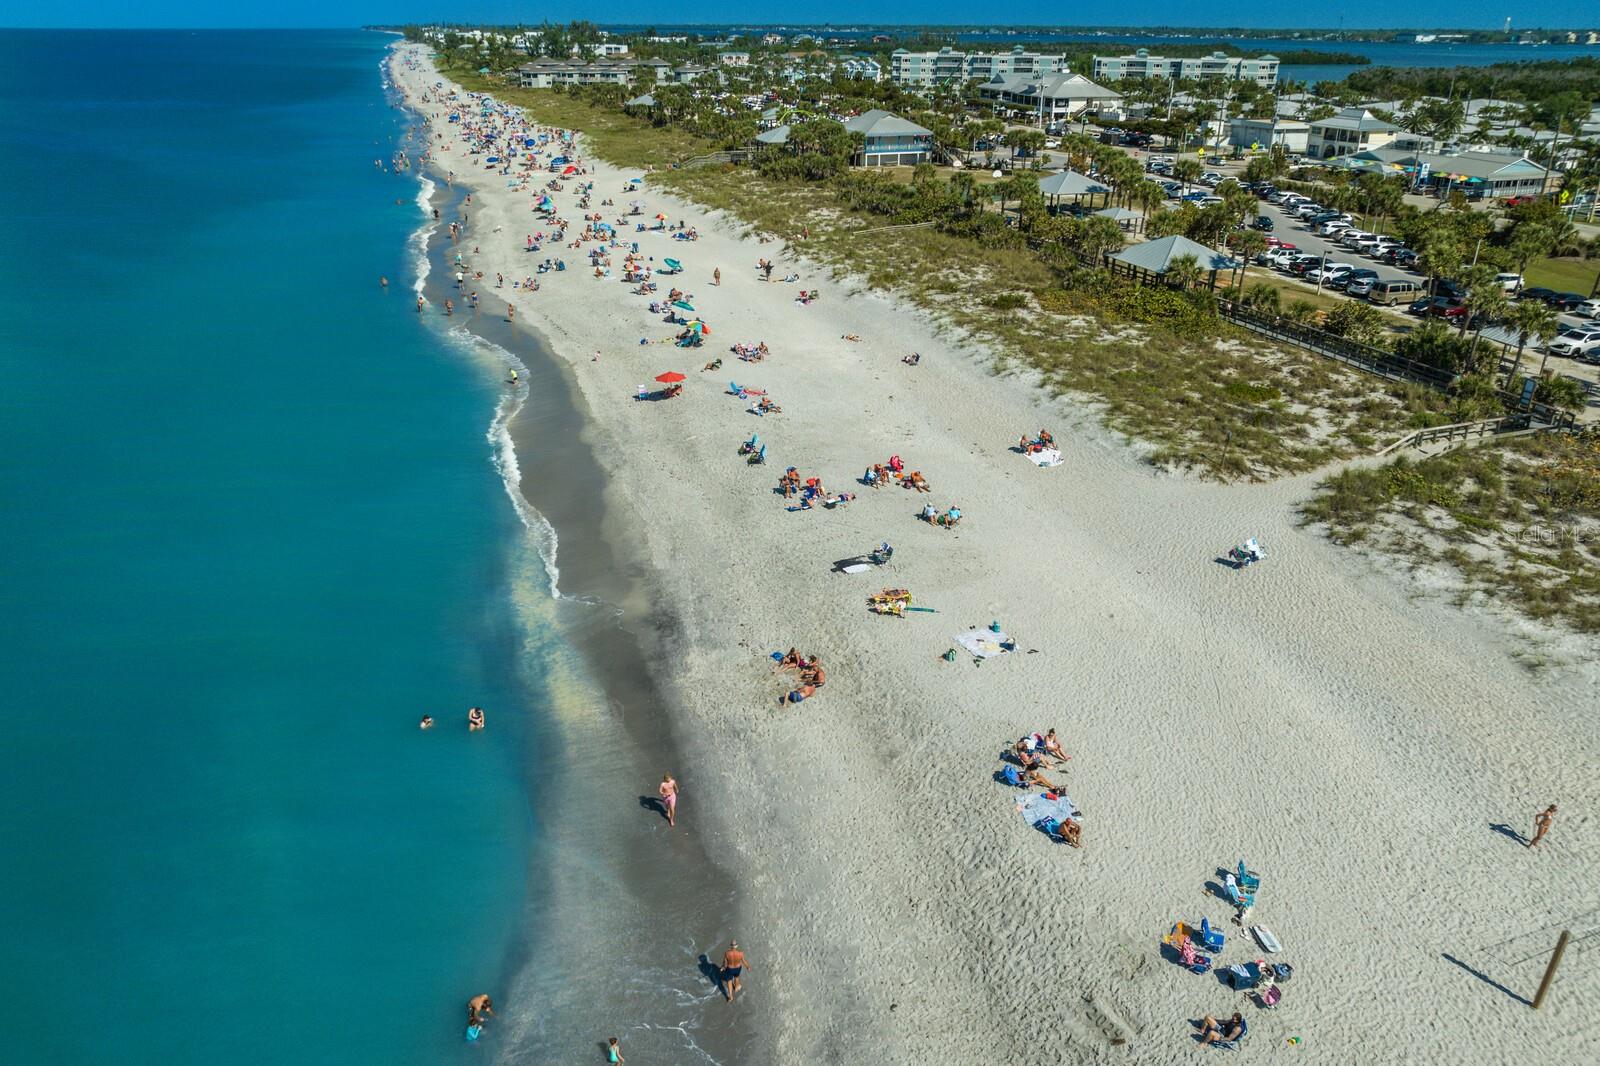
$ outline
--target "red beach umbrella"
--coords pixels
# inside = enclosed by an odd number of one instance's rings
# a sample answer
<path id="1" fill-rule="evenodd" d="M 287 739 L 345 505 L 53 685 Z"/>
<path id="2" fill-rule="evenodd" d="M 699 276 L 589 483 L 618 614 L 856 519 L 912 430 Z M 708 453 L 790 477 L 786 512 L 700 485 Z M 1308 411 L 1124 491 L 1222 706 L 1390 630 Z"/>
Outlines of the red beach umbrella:
<path id="1" fill-rule="evenodd" d="M 675 371 L 669 371 L 656 376 L 655 380 L 662 383 L 674 383 L 686 380 L 686 375 Z"/>

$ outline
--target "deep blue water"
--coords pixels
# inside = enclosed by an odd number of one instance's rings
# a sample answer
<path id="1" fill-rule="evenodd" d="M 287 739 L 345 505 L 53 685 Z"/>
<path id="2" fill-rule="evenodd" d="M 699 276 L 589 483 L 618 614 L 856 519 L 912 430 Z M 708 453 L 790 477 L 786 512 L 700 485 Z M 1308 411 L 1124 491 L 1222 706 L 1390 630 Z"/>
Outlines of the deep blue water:
<path id="1" fill-rule="evenodd" d="M 529 739 L 517 722 L 537 707 L 538 671 L 519 681 L 505 663 L 524 640 L 505 595 L 520 527 L 490 461 L 485 432 L 500 387 L 406 311 L 417 181 L 375 169 L 405 127 L 380 90 L 380 34 L 321 32 L 0 32 L 0 180 L 9 237 L 0 268 L 0 730 L 0 1061 L 19 1063 L 443 1063 L 462 1055 L 462 1001 L 504 977 L 527 896 L 534 824 L 523 780 Z M 463 717 L 470 703 L 489 708 L 490 730 L 468 736 Z M 430 734 L 415 728 L 425 711 L 440 721 Z"/>

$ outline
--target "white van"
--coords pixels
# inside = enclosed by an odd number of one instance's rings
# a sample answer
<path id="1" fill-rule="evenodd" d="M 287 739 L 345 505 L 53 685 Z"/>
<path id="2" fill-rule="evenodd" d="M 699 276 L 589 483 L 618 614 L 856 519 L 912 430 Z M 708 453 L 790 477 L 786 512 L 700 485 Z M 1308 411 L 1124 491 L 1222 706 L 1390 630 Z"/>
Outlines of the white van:
<path id="1" fill-rule="evenodd" d="M 1496 275 L 1496 281 L 1506 293 L 1516 293 L 1523 287 L 1524 281 L 1522 275 L 1517 273 L 1501 272 Z"/>

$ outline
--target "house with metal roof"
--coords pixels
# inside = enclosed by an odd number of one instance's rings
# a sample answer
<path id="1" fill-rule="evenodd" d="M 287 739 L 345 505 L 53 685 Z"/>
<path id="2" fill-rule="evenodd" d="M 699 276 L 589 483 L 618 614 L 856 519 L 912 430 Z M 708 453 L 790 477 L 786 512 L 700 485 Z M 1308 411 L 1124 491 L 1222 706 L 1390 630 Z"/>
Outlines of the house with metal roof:
<path id="1" fill-rule="evenodd" d="M 1306 154 L 1317 159 L 1328 159 L 1384 147 L 1394 140 L 1400 128 L 1379 118 L 1363 107 L 1346 107 L 1331 117 L 1310 121 Z"/>
<path id="2" fill-rule="evenodd" d="M 1046 122 L 1075 118 L 1083 113 L 1118 109 L 1122 102 L 1122 94 L 1099 85 L 1081 75 L 1064 73 L 1040 76 L 1029 74 L 997 74 L 977 87 L 979 96 L 1001 107 L 1043 117 Z"/>
<path id="3" fill-rule="evenodd" d="M 852 164 L 858 166 L 913 166 L 931 160 L 932 134 L 928 129 L 881 109 L 873 109 L 846 120 L 843 124 L 848 131 L 863 135 L 863 144 L 852 159 Z"/>

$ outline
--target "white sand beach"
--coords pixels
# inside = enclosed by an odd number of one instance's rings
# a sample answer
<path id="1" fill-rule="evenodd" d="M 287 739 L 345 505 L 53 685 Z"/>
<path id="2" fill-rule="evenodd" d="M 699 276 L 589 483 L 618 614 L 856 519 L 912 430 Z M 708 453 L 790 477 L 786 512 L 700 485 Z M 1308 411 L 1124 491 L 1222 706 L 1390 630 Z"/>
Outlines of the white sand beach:
<path id="1" fill-rule="evenodd" d="M 1204 1053 L 1188 1020 L 1240 1010 L 1251 1025 L 1244 1050 L 1322 1062 L 1572 1062 L 1600 1060 L 1599 667 L 1574 644 L 1553 665 L 1528 666 L 1539 637 L 1494 614 L 1423 593 L 1411 578 L 1301 528 L 1295 515 L 1316 477 L 1226 486 L 1158 472 L 1081 405 L 1048 397 L 1031 379 L 993 374 L 991 357 L 885 295 L 826 275 L 780 242 L 766 242 L 580 152 L 586 172 L 552 195 L 576 237 L 578 183 L 594 181 L 594 210 L 613 223 L 634 198 L 696 228 L 698 241 L 624 232 L 658 270 L 665 256 L 684 263 L 653 297 L 632 295 L 615 250 L 610 278 L 593 278 L 585 247 L 525 252 L 525 235 L 550 226 L 530 211 L 549 174 L 516 191 L 463 145 L 440 104 L 425 52 L 402 44 L 393 77 L 437 133 L 435 164 L 474 192 L 462 251 L 492 306 L 505 297 L 572 367 L 605 465 L 618 538 L 648 563 L 663 636 L 656 670 L 674 700 L 666 712 L 686 753 L 683 832 L 706 834 L 738 879 L 749 926 L 736 932 L 752 963 L 737 1009 L 765 1012 L 773 1062 L 1186 1062 Z M 1083 848 L 1055 843 L 1015 812 L 1020 792 L 995 781 L 1000 752 L 1024 733 L 1056 728 L 1073 760 L 1052 771 L 1083 814 Z M 1227 935 L 1219 966 L 1265 958 L 1294 966 L 1272 1010 L 1163 957 L 1162 934 L 1205 917 Z M 1206 886 L 1244 858 L 1263 881 L 1251 919 L 1275 931 L 1283 950 L 1270 957 L 1230 920 L 1234 909 Z M 660 343 L 677 331 L 647 308 L 676 284 L 713 331 L 697 350 Z M 787 466 L 858 498 L 844 507 L 793 511 L 773 487 Z M 820 655 L 828 683 L 803 704 L 779 704 L 795 675 L 774 673 L 771 651 Z M 955 635 L 994 621 L 1017 640 L 1017 652 L 981 662 L 955 648 Z M 897 454 L 931 484 L 931 494 L 855 483 L 866 468 Z M 1577 936 L 1544 1009 L 1527 1007 L 1562 928 Z M 1054 434 L 1064 462 L 1038 470 L 1012 447 L 1043 426 Z M 870 615 L 865 598 L 886 586 L 906 588 L 929 613 Z M 896 554 L 880 571 L 841 575 L 831 566 L 889 540 Z M 688 376 L 679 398 L 639 403 L 638 386 L 671 369 Z M 1251 534 L 1271 551 L 1264 563 L 1236 572 L 1218 557 Z M 728 391 L 730 379 L 765 390 L 783 412 L 760 418 Z M 1494 826 L 1529 836 L 1536 810 L 1561 805 L 1551 835 L 1534 850 Z M 556 255 L 568 264 L 528 294 L 510 286 Z M 964 513 L 952 531 L 916 519 L 926 502 Z M 773 354 L 758 365 L 739 361 L 728 345 L 764 340 Z M 766 465 L 750 466 L 736 449 L 755 432 L 768 447 Z M 631 1061 L 663 1061 L 625 1035 Z M 496 998 L 502 1015 L 539 1009 Z M 776 260 L 772 282 L 761 280 L 757 259 Z"/>

